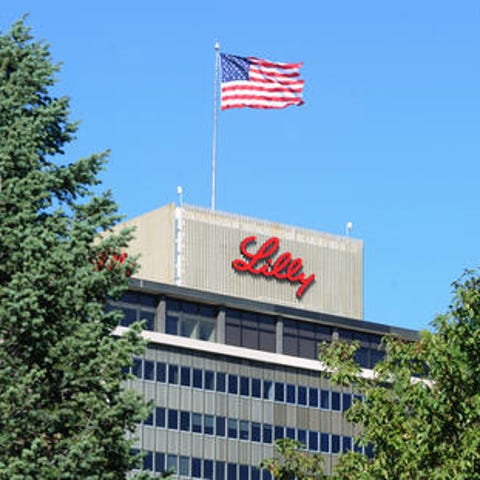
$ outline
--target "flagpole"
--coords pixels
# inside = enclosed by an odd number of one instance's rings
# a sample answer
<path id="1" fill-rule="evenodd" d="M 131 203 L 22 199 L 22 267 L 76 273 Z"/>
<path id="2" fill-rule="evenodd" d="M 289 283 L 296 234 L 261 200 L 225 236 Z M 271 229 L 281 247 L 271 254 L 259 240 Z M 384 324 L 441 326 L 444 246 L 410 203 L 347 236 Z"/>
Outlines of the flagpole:
<path id="1" fill-rule="evenodd" d="M 215 50 L 215 70 L 214 93 L 214 108 L 213 131 L 212 159 L 212 176 L 211 199 L 211 209 L 215 210 L 216 182 L 216 166 L 217 144 L 217 130 L 218 108 L 218 81 L 219 77 L 220 55 L 220 45 L 217 41 L 214 46 Z"/>

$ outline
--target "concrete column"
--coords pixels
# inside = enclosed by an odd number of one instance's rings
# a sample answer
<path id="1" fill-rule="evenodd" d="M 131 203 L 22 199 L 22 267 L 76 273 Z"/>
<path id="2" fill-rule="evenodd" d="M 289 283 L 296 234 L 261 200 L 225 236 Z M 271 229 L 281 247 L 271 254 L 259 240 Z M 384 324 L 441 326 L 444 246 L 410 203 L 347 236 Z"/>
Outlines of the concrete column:
<path id="1" fill-rule="evenodd" d="M 283 353 L 283 320 L 281 317 L 277 317 L 276 328 L 276 353 Z"/>
<path id="2" fill-rule="evenodd" d="M 166 310 L 166 301 L 165 297 L 161 297 L 161 298 L 157 306 L 156 315 L 156 324 L 154 328 L 157 332 L 161 333 L 165 333 Z"/>

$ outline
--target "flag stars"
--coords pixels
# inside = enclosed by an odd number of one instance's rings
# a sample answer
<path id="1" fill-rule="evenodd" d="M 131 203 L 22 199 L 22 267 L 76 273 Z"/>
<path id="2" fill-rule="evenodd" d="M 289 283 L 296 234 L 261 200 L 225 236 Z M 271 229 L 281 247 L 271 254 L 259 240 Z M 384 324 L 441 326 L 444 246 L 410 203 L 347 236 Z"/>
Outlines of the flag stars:
<path id="1" fill-rule="evenodd" d="M 250 62 L 245 58 L 237 56 L 226 54 L 221 54 L 222 83 L 227 82 L 243 80 L 248 80 L 249 76 Z"/>

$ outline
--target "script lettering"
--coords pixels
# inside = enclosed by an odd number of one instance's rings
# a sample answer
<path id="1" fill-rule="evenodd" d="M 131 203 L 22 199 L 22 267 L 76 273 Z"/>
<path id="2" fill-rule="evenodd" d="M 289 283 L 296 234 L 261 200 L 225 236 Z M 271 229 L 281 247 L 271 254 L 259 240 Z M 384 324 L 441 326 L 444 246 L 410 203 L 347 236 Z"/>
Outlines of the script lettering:
<path id="1" fill-rule="evenodd" d="M 279 280 L 286 280 L 292 283 L 299 283 L 300 285 L 296 293 L 297 298 L 301 298 L 307 289 L 315 281 L 315 275 L 313 274 L 307 277 L 303 270 L 303 262 L 301 258 L 292 258 L 291 252 L 285 252 L 281 254 L 274 260 L 274 258 L 279 249 L 280 241 L 278 237 L 272 237 L 267 240 L 259 247 L 257 251 L 249 251 L 249 246 L 256 243 L 257 236 L 248 236 L 240 243 L 240 251 L 244 259 L 239 258 L 232 261 L 232 267 L 239 272 L 247 272 L 256 275 L 261 275 L 267 278 L 273 277 Z"/>

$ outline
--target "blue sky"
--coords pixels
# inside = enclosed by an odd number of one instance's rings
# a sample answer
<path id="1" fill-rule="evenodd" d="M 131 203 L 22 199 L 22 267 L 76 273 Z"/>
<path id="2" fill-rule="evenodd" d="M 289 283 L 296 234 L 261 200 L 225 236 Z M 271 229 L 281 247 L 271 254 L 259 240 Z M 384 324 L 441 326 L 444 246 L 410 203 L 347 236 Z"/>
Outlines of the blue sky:
<path id="1" fill-rule="evenodd" d="M 81 121 L 77 142 L 67 149 L 67 160 L 105 149 L 113 150 L 103 184 L 112 189 L 123 213 L 129 218 L 176 200 L 176 185 L 183 186 L 185 202 L 208 207 L 210 202 L 214 61 L 214 43 L 219 40 L 223 52 L 291 62 L 304 61 L 305 106 L 278 110 L 235 109 L 220 113 L 217 170 L 217 209 L 343 235 L 347 221 L 353 222 L 352 236 L 364 239 L 364 277 L 365 319 L 412 328 L 426 328 L 435 315 L 445 310 L 450 301 L 451 283 L 465 270 L 479 265 L 480 101 L 480 4 L 477 0 L 384 2 L 380 1 L 250 1 L 237 2 L 140 0 L 136 2 L 104 1 L 2 0 L 0 27 L 2 31 L 27 11 L 34 36 L 48 40 L 55 60 L 63 62 L 57 90 L 72 97 L 72 118 Z"/>

